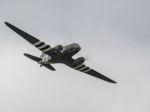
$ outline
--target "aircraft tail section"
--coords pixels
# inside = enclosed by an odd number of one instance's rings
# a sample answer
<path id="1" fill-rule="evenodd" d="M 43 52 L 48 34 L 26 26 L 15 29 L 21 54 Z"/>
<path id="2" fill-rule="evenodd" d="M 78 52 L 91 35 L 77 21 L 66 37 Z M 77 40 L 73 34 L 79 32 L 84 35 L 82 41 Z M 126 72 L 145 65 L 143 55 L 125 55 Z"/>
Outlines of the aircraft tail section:
<path id="1" fill-rule="evenodd" d="M 40 61 L 42 61 L 42 59 L 38 57 L 25 53 L 24 52 L 24 56 L 28 57 L 30 59 L 37 62 L 37 63 L 41 64 Z M 42 66 L 43 66 L 53 71 L 55 71 L 55 68 L 49 64 L 46 64 L 42 63 Z"/>

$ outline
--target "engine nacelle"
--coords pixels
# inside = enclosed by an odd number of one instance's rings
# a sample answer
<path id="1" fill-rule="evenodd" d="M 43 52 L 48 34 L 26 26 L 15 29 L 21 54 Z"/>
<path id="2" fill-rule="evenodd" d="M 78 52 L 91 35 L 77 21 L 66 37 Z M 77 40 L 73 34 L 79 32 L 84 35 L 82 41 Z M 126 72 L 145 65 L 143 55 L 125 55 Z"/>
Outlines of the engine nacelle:
<path id="1" fill-rule="evenodd" d="M 62 51 L 63 50 L 63 46 L 62 45 L 58 45 L 53 48 L 54 49 L 57 51 Z"/>
<path id="2" fill-rule="evenodd" d="M 85 58 L 84 57 L 80 57 L 78 58 L 73 62 L 72 66 L 75 66 L 83 64 L 85 62 Z"/>
<path id="3" fill-rule="evenodd" d="M 64 54 L 68 56 L 69 57 L 73 56 L 74 55 L 80 51 L 81 49 L 80 45 L 76 43 L 72 43 L 74 44 L 71 44 L 64 46 L 63 50 Z"/>

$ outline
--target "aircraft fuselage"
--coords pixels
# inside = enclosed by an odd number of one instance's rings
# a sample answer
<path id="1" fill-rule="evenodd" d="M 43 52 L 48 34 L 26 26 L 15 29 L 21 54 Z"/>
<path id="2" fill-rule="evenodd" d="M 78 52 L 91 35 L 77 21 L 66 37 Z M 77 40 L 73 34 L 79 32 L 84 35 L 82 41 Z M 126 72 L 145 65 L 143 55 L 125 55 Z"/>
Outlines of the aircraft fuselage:
<path id="1" fill-rule="evenodd" d="M 51 63 L 62 63 L 67 65 L 71 65 L 73 60 L 75 60 L 71 57 L 80 51 L 81 49 L 82 48 L 78 45 L 80 44 L 74 43 L 69 45 L 64 46 L 62 51 L 58 51 L 53 55 L 55 56 L 50 57 L 53 59 L 47 60 Z"/>

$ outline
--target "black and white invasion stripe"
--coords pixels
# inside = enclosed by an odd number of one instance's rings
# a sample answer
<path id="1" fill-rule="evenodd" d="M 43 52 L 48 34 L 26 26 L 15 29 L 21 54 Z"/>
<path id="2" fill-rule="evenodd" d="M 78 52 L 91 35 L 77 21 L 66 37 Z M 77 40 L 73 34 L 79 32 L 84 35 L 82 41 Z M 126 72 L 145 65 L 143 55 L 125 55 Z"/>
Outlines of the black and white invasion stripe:
<path id="1" fill-rule="evenodd" d="M 92 69 L 83 64 L 80 65 L 78 65 L 74 67 L 73 68 L 82 72 L 86 72 L 85 73 L 90 71 Z"/>
<path id="2" fill-rule="evenodd" d="M 43 42 L 39 41 L 33 44 L 33 45 L 43 52 L 47 52 L 51 50 L 51 47 Z"/>

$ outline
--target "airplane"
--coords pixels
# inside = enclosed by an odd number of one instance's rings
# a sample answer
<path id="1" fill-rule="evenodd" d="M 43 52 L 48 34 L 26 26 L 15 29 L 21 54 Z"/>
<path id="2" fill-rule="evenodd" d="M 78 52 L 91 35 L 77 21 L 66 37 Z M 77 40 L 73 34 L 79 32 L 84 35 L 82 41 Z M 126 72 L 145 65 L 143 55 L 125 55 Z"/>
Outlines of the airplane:
<path id="1" fill-rule="evenodd" d="M 39 57 L 34 56 L 30 54 L 24 53 L 24 57 L 25 56 L 41 65 L 39 66 L 41 67 L 43 66 L 53 71 L 55 71 L 55 69 L 51 64 L 59 63 L 67 65 L 69 67 L 79 71 L 95 77 L 111 83 L 118 83 L 113 80 L 94 70 L 84 64 L 85 60 L 85 58 L 84 57 L 80 57 L 76 59 L 73 58 L 74 55 L 78 53 L 81 49 L 80 45 L 76 43 L 73 43 L 69 45 L 64 46 L 62 45 L 58 45 L 54 47 L 52 47 L 44 42 L 43 42 L 27 33 L 13 25 L 7 22 L 5 22 L 6 26 L 7 26 L 23 38 L 38 49 L 42 52 L 41 56 Z"/>

